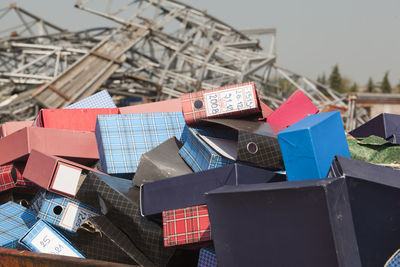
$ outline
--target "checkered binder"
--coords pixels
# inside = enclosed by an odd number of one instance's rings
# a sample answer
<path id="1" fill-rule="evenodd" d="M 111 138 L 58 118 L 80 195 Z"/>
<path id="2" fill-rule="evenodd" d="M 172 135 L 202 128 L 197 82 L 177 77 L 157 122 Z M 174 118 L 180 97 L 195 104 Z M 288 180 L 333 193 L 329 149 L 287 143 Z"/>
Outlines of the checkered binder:
<path id="1" fill-rule="evenodd" d="M 177 139 L 181 139 L 182 132 L 185 125 L 184 119 L 181 112 L 168 112 L 164 113 L 125 114 L 117 115 L 99 115 L 97 119 L 96 130 L 96 136 L 102 171 L 111 174 L 135 173 L 142 154 L 149 151 L 168 139 L 175 136 Z"/>
<path id="2" fill-rule="evenodd" d="M 62 229 L 68 232 L 73 233 L 77 230 L 80 225 L 84 223 L 88 218 L 95 216 L 101 215 L 99 211 L 85 204 L 67 197 L 66 197 L 42 190 L 34 197 L 31 203 L 32 209 L 37 210 L 38 217 L 53 225 Z"/>
<path id="3" fill-rule="evenodd" d="M 385 267 L 399 267 L 400 265 L 400 249 L 396 251 L 387 262 L 386 261 Z"/>
<path id="4" fill-rule="evenodd" d="M 184 145 L 182 147 L 179 151 L 180 156 L 184 159 L 187 164 L 191 167 L 194 172 L 197 172 L 220 167 L 230 164 L 234 163 L 233 161 L 219 154 L 213 149 L 204 142 L 197 134 L 199 133 L 208 135 L 208 131 L 203 129 L 199 129 L 190 127 L 185 127 L 183 135 L 185 139 Z"/>
<path id="5" fill-rule="evenodd" d="M 227 117 L 231 118 L 240 117 L 247 115 L 259 113 L 261 110 L 254 82 L 247 82 L 249 83 L 238 84 L 221 87 L 207 90 L 203 90 L 182 95 L 181 98 L 182 109 L 185 120 L 188 125 L 198 123 L 201 119 L 223 117 Z"/>
<path id="6" fill-rule="evenodd" d="M 239 132 L 239 139 L 238 146 L 237 159 L 242 162 L 247 163 L 254 166 L 268 169 L 273 170 L 284 170 L 284 166 L 280 148 L 278 140 L 276 136 L 265 136 L 247 132 Z M 251 153 L 249 150 L 251 144 L 257 144 L 257 153 Z"/>
<path id="7" fill-rule="evenodd" d="M 212 247 L 201 248 L 200 251 L 199 255 L 198 266 L 196 267 L 217 267 L 217 260 L 215 251 L 214 247 L 210 246 Z"/>
<path id="8" fill-rule="evenodd" d="M 139 204 L 139 193 L 138 188 L 134 186 L 130 180 L 110 176 L 98 173 L 89 172 L 76 195 L 76 199 L 97 209 L 102 211 L 109 220 L 113 224 L 127 235 L 136 249 L 141 254 L 134 254 L 135 261 L 139 262 L 145 255 L 145 262 L 150 261 L 157 266 L 162 266 L 166 265 L 173 253 L 174 249 L 164 247 L 161 227 L 155 223 L 141 216 Z"/>
<path id="9" fill-rule="evenodd" d="M 4 191 L 15 187 L 15 184 L 12 173 L 13 169 L 13 164 L 5 164 L 7 165 L 0 166 L 0 191 Z M 14 173 L 15 175 L 15 170 Z"/>
<path id="10" fill-rule="evenodd" d="M 38 220 L 25 234 L 19 241 L 22 245 L 28 248 L 32 251 L 52 254 L 59 255 L 76 257 L 81 258 L 86 258 L 83 254 L 75 248 L 72 245 L 68 239 L 55 229 L 49 224 L 42 220 Z"/>
<path id="11" fill-rule="evenodd" d="M 21 248 L 18 241 L 29 229 L 33 225 L 37 222 L 36 213 L 22 206 L 10 201 L 0 206 L 0 246 L 7 248 Z"/>
<path id="12" fill-rule="evenodd" d="M 254 166 L 264 168 L 271 170 L 280 170 L 284 169 L 283 160 L 281 154 L 279 143 L 277 138 L 277 134 L 284 129 L 284 128 L 259 121 L 255 121 L 231 119 L 206 119 L 207 122 L 215 124 L 215 126 L 224 127 L 228 130 L 236 132 L 235 145 L 230 144 L 230 149 L 235 149 L 237 153 L 235 160 Z M 225 137 L 226 133 L 218 136 L 218 138 L 229 139 Z M 215 143 L 209 145 L 214 148 Z"/>
<path id="13" fill-rule="evenodd" d="M 3 179 L 2 176 L 3 174 L 5 184 L 7 185 L 6 189 L 9 189 L 10 184 L 6 183 L 11 180 L 8 179 L 11 179 L 15 185 L 15 187 L 35 186 L 36 185 L 32 182 L 22 177 L 22 175 L 25 165 L 24 163 L 10 163 L 12 164 L 8 164 L 1 166 L 0 167 L 0 178 Z M 2 188 L 3 183 L 0 186 L 0 191 L 5 191 Z M 1 182 L 3 182 L 4 181 L 2 179 Z"/>
<path id="14" fill-rule="evenodd" d="M 162 212 L 163 220 L 164 246 L 173 246 L 194 243 L 211 240 L 211 233 L 210 224 L 207 207 L 206 205 L 200 205 L 191 207 L 166 211 Z"/>
<path id="15" fill-rule="evenodd" d="M 79 109 L 100 108 L 116 108 L 116 106 L 107 90 L 103 90 L 99 92 L 81 100 L 64 108 L 65 109 Z"/>

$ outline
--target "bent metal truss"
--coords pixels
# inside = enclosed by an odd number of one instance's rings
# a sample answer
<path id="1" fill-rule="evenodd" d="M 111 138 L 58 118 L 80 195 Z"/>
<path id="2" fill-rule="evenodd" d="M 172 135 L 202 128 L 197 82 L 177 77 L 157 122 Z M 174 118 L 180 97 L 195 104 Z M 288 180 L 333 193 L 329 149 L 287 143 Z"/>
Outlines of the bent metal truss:
<path id="1" fill-rule="evenodd" d="M 343 116 L 347 130 L 351 129 L 368 119 L 365 110 L 357 107 L 343 95 L 308 78 L 279 66 L 276 61 L 275 42 L 276 30 L 272 28 L 237 30 L 205 12 L 180 2 L 169 0 L 144 0 L 140 1 L 108 1 L 102 10 L 93 9 L 93 1 L 77 1 L 75 8 L 97 15 L 117 23 L 117 27 L 91 29 L 77 32 L 71 32 L 55 25 L 15 5 L 0 10 L 0 20 L 14 12 L 19 20 L 19 25 L 5 29 L 0 29 L 0 115 L 2 121 L 29 119 L 35 116 L 39 108 L 61 108 L 73 102 L 88 96 L 103 88 L 107 88 L 115 98 L 138 96 L 143 97 L 148 101 L 155 101 L 178 97 L 183 93 L 254 80 L 261 99 L 271 107 L 276 108 L 296 89 L 302 90 L 320 110 L 330 105 L 344 111 Z"/>

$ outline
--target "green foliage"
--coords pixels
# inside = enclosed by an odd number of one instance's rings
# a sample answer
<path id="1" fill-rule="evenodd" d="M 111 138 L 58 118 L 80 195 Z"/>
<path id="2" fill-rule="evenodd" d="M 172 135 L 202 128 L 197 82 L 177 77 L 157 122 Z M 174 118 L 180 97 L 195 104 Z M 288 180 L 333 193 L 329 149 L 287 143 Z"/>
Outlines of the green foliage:
<path id="1" fill-rule="evenodd" d="M 340 74 L 339 68 L 337 64 L 332 68 L 332 71 L 327 80 L 325 73 L 323 73 L 317 77 L 317 82 L 322 85 L 325 85 L 335 90 L 340 93 L 345 93 L 349 92 L 354 93 L 359 91 L 359 88 L 356 82 L 354 82 L 349 78 Z M 392 88 L 388 77 L 389 75 L 389 71 L 387 71 L 384 76 L 381 83 L 379 81 L 376 85 L 370 76 L 366 85 L 366 91 L 370 93 L 376 92 L 376 88 L 380 88 L 383 93 L 387 93 L 400 92 L 400 83 L 396 85 Z M 322 86 L 317 86 L 318 89 L 323 92 L 324 90 Z"/>
<path id="2" fill-rule="evenodd" d="M 367 92 L 372 93 L 374 89 L 375 86 L 373 81 L 371 77 L 370 76 L 367 84 Z"/>
<path id="3" fill-rule="evenodd" d="M 327 85 L 327 82 L 325 73 L 323 73 L 321 77 L 321 82 L 323 85 Z"/>
<path id="4" fill-rule="evenodd" d="M 381 86 L 382 93 L 391 93 L 392 91 L 392 89 L 388 78 L 389 72 L 387 71 L 384 76 L 382 81 Z"/>
<path id="5" fill-rule="evenodd" d="M 323 85 L 327 85 L 326 76 L 324 72 L 322 75 L 317 77 L 317 82 Z"/>
<path id="6" fill-rule="evenodd" d="M 356 82 L 355 81 L 351 87 L 350 87 L 349 91 L 352 92 L 357 92 L 358 90 L 358 86 Z"/>
<path id="7" fill-rule="evenodd" d="M 344 91 L 345 91 L 342 83 L 342 79 L 340 74 L 338 65 L 335 65 L 329 77 L 329 87 L 339 92 L 340 93 L 344 93 Z"/>

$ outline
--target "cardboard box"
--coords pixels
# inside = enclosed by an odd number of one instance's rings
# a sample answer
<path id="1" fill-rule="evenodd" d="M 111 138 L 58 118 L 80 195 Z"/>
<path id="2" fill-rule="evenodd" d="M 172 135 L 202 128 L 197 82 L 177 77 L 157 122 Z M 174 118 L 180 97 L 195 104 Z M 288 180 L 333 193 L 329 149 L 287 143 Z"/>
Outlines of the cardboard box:
<path id="1" fill-rule="evenodd" d="M 274 170 L 283 170 L 284 168 L 280 147 L 277 136 L 278 133 L 285 128 L 271 124 L 258 121 L 251 121 L 228 119 L 207 119 L 206 122 L 224 126 L 237 132 L 237 137 L 235 142 L 227 142 L 223 139 L 205 138 L 203 135 L 203 140 L 214 149 L 220 153 L 227 153 L 231 155 L 230 159 L 236 161 L 248 163 L 254 166 Z"/>
<path id="2" fill-rule="evenodd" d="M 182 112 L 181 100 L 178 97 L 177 99 L 173 99 L 155 102 L 135 105 L 123 107 L 120 107 L 119 110 L 120 114 L 129 114 L 150 113 L 172 112 Z"/>
<path id="3" fill-rule="evenodd" d="M 211 233 L 210 224 L 207 207 L 206 205 L 199 205 L 197 206 L 189 207 L 181 209 L 170 210 L 162 212 L 163 222 L 164 244 L 165 247 L 190 244 L 202 242 L 211 240 Z"/>
<path id="4" fill-rule="evenodd" d="M 49 224 L 42 220 L 38 220 L 20 240 L 19 242 L 26 247 L 35 252 L 39 252 L 51 254 L 68 256 L 81 258 L 85 258 L 85 256 L 75 248 L 72 245 L 69 240 L 55 229 Z"/>
<path id="5" fill-rule="evenodd" d="M 85 204 L 72 199 L 43 190 L 40 190 L 30 202 L 31 208 L 33 210 L 37 213 L 39 218 L 57 227 L 70 233 L 75 233 L 77 230 L 88 218 L 101 215 L 99 211 Z"/>
<path id="6" fill-rule="evenodd" d="M 301 120 L 309 115 L 315 114 L 319 112 L 319 110 L 301 90 L 298 90 L 294 93 L 283 103 L 273 112 L 268 116 L 267 121 L 269 123 L 277 125 L 285 128 Z"/>
<path id="7" fill-rule="evenodd" d="M 22 129 L 26 127 L 29 127 L 33 125 L 33 121 L 14 121 L 10 122 L 6 122 L 0 125 L 0 138 L 7 136 Z"/>
<path id="8" fill-rule="evenodd" d="M 24 178 L 47 190 L 69 197 L 74 197 L 89 171 L 98 172 L 97 170 L 60 158 L 46 154 L 36 150 L 32 150 L 29 157 L 23 173 Z"/>
<path id="9" fill-rule="evenodd" d="M 198 266 L 196 267 L 217 267 L 217 260 L 214 247 L 210 246 L 211 247 L 201 248 L 200 250 L 199 255 Z"/>
<path id="10" fill-rule="evenodd" d="M 278 139 L 280 146 L 287 175 L 288 181 L 298 180 L 317 179 L 326 177 L 333 159 L 335 155 L 340 155 L 350 157 L 350 154 L 339 110 L 334 112 L 322 113 L 309 116 L 282 131 L 278 133 Z"/>
<path id="11" fill-rule="evenodd" d="M 117 108 L 99 108 L 95 109 L 42 109 L 39 113 L 35 120 L 34 125 L 39 127 L 48 128 L 68 130 L 81 131 L 85 131 L 94 132 L 95 130 L 96 120 L 98 115 L 111 114 L 118 114 L 119 112 Z"/>
<path id="12" fill-rule="evenodd" d="M 371 135 L 375 135 L 387 139 L 393 138 L 393 135 L 400 134 L 400 115 L 397 114 L 383 113 L 365 123 L 350 132 L 351 136 L 358 138 L 364 137 L 368 137 Z"/>
<path id="13" fill-rule="evenodd" d="M 260 115 L 261 110 L 257 93 L 254 82 L 249 82 L 247 83 L 232 85 L 206 90 L 202 90 L 182 95 L 181 100 L 182 110 L 185 120 L 188 125 L 198 124 L 201 119 L 221 117 L 229 118 L 242 117 L 248 115 Z"/>
<path id="14" fill-rule="evenodd" d="M 234 163 L 234 161 L 226 157 L 227 155 L 223 156 L 207 144 L 200 136 L 201 135 L 205 136 L 210 134 L 214 135 L 210 129 L 204 128 L 194 128 L 186 126 L 183 131 L 182 137 L 184 138 L 184 143 L 178 153 L 183 159 L 190 168 L 195 172 L 207 170 L 220 167 Z"/>
<path id="15" fill-rule="evenodd" d="M 213 241 L 219 266 L 265 266 L 266 262 L 270 266 L 361 266 L 345 180 L 340 178 L 330 178 L 328 179 L 234 186 L 224 186 L 206 193 L 207 206 L 209 211 Z"/>
<path id="16" fill-rule="evenodd" d="M 182 145 L 176 138 L 177 137 L 172 137 L 158 146 L 147 152 L 143 154 L 140 159 L 139 165 L 135 174 L 132 181 L 135 185 L 139 186 L 144 183 L 155 181 L 170 177 L 173 177 L 186 174 L 194 172 L 190 168 L 180 156 L 178 153 L 179 149 Z"/>
<path id="17" fill-rule="evenodd" d="M 7 248 L 14 248 L 21 249 L 21 247 L 17 241 L 29 230 L 29 228 L 37 222 L 36 213 L 24 207 L 13 202 L 10 201 L 0 206 L 0 246 Z"/>
<path id="18" fill-rule="evenodd" d="M 141 210 L 143 215 L 151 215 L 161 213 L 164 211 L 189 207 L 193 206 L 206 204 L 204 193 L 224 185 L 253 184 L 280 181 L 284 180 L 285 176 L 266 170 L 238 164 L 232 164 L 230 165 L 201 172 L 179 176 L 144 184 L 140 187 L 141 203 Z"/>
<path id="19" fill-rule="evenodd" d="M 93 259 L 129 264 L 137 266 L 154 266 L 154 264 L 146 258 L 141 251 L 137 249 L 130 239 L 120 230 L 115 226 L 104 216 L 96 216 L 90 218 L 80 227 L 72 238 L 73 245 L 85 254 L 88 258 Z"/>
<path id="20" fill-rule="evenodd" d="M 117 115 L 99 115 L 96 127 L 96 134 L 98 149 L 100 157 L 101 170 L 109 174 L 131 174 L 135 172 L 139 163 L 141 155 L 149 151 L 163 142 L 174 136 L 180 140 L 185 123 L 181 112 L 168 112 L 166 113 L 125 114 Z"/>
<path id="21" fill-rule="evenodd" d="M 65 109 L 84 109 L 103 108 L 117 108 L 110 95 L 107 90 L 103 90 L 94 94 L 79 101 L 64 108 Z"/>
<path id="22" fill-rule="evenodd" d="M 163 247 L 163 237 L 162 228 L 156 223 L 146 219 L 140 215 L 139 200 L 139 192 L 138 188 L 134 186 L 130 180 L 110 176 L 93 172 L 89 172 L 76 195 L 76 199 L 81 202 L 91 206 L 96 209 L 101 211 L 113 225 L 124 232 L 141 254 L 134 254 L 136 260 L 142 257 L 142 253 L 152 265 L 161 266 L 165 266 L 174 253 L 174 249 Z"/>
<path id="23" fill-rule="evenodd" d="M 383 266 L 389 257 L 399 248 L 400 228 L 400 218 L 398 215 L 399 210 L 400 188 L 400 171 L 385 167 L 372 164 L 357 160 L 339 156 L 336 156 L 328 176 L 340 177 L 346 181 L 352 213 L 355 231 L 362 263 L 363 266 Z"/>
<path id="24" fill-rule="evenodd" d="M 27 127 L 10 135 L 0 139 L 0 165 L 3 165 L 13 161 L 17 161 L 22 162 L 26 161 L 28 156 L 32 149 L 38 150 L 48 154 L 70 159 L 83 164 L 93 164 L 100 158 L 97 149 L 97 145 L 94 133 L 87 132 L 73 131 L 54 129 L 49 129 L 37 127 Z"/>

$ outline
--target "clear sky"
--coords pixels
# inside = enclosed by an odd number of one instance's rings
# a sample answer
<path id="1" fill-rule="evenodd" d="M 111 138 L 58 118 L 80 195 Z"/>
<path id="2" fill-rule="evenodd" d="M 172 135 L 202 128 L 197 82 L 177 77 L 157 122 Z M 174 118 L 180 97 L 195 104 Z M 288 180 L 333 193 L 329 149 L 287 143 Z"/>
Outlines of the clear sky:
<path id="1" fill-rule="evenodd" d="M 241 0 L 186 0 L 185 3 L 203 10 L 238 29 L 268 27 L 275 27 L 277 31 L 277 41 L 278 65 L 314 79 L 324 72 L 328 77 L 334 65 L 338 63 L 341 74 L 356 82 L 361 86 L 365 86 L 370 75 L 377 82 L 381 81 L 386 70 L 390 72 L 389 77 L 393 86 L 400 83 L 400 0 L 337 0 L 333 1 L 315 0 Z M 19 0 L 13 1 L 1 0 L 0 8 L 15 2 L 20 6 L 62 27 L 72 30 L 77 30 L 111 24 L 107 20 L 74 8 L 75 0 Z M 114 0 L 114 5 L 119 2 Z"/>

